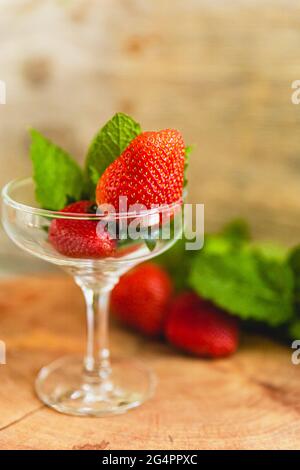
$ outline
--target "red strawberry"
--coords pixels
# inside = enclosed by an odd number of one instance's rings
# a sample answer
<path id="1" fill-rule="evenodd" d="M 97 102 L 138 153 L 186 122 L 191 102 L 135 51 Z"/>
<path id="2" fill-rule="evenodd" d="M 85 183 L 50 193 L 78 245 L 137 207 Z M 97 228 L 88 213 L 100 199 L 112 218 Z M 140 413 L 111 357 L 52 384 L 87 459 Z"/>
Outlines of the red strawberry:
<path id="1" fill-rule="evenodd" d="M 135 204 L 142 204 L 149 208 L 153 205 L 170 204 L 178 201 L 182 196 L 184 176 L 184 165 L 185 161 L 184 154 L 185 145 L 181 134 L 177 130 L 168 129 L 158 132 L 145 132 L 136 137 L 123 152 L 105 171 L 99 180 L 96 191 L 97 204 L 112 204 L 116 210 L 119 210 L 119 196 L 126 196 L 128 206 Z"/>
<path id="2" fill-rule="evenodd" d="M 166 319 L 165 328 L 165 334 L 170 343 L 180 348 L 196 355 L 215 358 L 229 355 L 237 349 L 239 333 L 236 319 L 204 300 L 194 293 L 190 292 L 186 292 L 181 294 L 173 301 Z"/>
<path id="3" fill-rule="evenodd" d="M 59 218 L 53 220 L 50 226 L 49 233 L 49 240 L 58 252 L 66 256 L 77 258 L 101 258 L 113 255 L 115 250 L 115 242 L 106 230 L 101 235 L 96 231 L 98 221 L 88 220 L 79 220 Z M 64 208 L 61 212 L 79 214 L 89 214 L 94 203 L 90 201 L 80 201 L 71 204 Z"/>
<path id="4" fill-rule="evenodd" d="M 145 334 L 152 336 L 157 336 L 162 333 L 166 310 L 172 291 L 172 284 L 169 276 L 162 268 L 152 263 L 145 263 L 124 274 L 112 292 L 111 301 L 111 306 L 112 310 L 117 317 L 126 324 Z"/>

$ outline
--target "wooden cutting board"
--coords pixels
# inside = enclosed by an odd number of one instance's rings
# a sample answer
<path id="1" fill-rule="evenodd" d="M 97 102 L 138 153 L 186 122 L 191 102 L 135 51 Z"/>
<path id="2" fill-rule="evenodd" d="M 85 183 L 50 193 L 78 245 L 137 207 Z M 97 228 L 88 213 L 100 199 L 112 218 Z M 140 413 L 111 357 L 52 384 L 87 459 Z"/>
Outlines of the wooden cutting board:
<path id="1" fill-rule="evenodd" d="M 62 415 L 46 407 L 36 398 L 33 387 L 34 379 L 40 367 L 65 354 L 83 351 L 84 343 L 84 304 L 80 292 L 70 278 L 53 276 L 41 278 L 21 278 L 0 282 L 0 339 L 7 343 L 7 365 L 0 365 L 0 449 L 154 449 L 300 449 L 300 368 L 291 364 L 291 349 L 254 335 L 243 338 L 239 352 L 231 358 L 215 361 L 203 360 L 186 356 L 159 342 L 149 341 L 114 324 L 111 328 L 111 344 L 114 355 L 131 355 L 143 360 L 155 370 L 159 380 L 156 396 L 141 407 L 124 415 L 102 418 L 79 418 Z"/>

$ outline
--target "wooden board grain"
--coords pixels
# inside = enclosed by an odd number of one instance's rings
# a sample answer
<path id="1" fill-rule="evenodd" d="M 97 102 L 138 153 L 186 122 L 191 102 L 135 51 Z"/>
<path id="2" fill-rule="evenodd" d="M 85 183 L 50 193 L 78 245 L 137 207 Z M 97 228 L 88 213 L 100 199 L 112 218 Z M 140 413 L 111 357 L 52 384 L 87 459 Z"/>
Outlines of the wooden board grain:
<path id="1" fill-rule="evenodd" d="M 266 339 L 253 336 L 244 338 L 237 354 L 230 358 L 216 361 L 201 360 L 183 355 L 163 343 L 147 340 L 126 330 L 115 324 L 111 327 L 111 344 L 114 355 L 132 355 L 144 361 L 153 368 L 159 379 L 158 387 L 154 398 L 140 408 L 120 416 L 101 418 L 79 418 L 62 415 L 43 406 L 35 396 L 33 386 L 35 376 L 41 366 L 62 355 L 82 351 L 84 344 L 84 306 L 80 291 L 69 278 L 62 276 L 51 276 L 39 279 L 35 277 L 0 281 L 0 338 L 7 343 L 7 364 L 0 366 L 0 449 L 228 449 L 300 449 L 300 369 L 291 364 L 291 350 Z"/>

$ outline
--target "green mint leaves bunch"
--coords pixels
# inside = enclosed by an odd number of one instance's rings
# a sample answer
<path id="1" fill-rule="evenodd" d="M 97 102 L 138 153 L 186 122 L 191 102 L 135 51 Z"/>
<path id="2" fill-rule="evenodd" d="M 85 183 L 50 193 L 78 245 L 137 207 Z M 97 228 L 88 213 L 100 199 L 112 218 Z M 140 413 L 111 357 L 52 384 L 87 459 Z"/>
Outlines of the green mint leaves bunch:
<path id="1" fill-rule="evenodd" d="M 246 223 L 242 221 L 235 221 L 228 225 L 219 233 L 207 235 L 203 249 L 199 251 L 185 251 L 185 240 L 181 240 L 165 254 L 158 258 L 158 262 L 166 267 L 172 276 L 177 290 L 192 289 L 201 296 L 233 315 L 237 316 L 243 320 L 259 322 L 274 328 L 279 327 L 289 332 L 291 336 L 300 335 L 300 246 L 291 251 L 268 243 L 256 243 L 252 240 Z"/>

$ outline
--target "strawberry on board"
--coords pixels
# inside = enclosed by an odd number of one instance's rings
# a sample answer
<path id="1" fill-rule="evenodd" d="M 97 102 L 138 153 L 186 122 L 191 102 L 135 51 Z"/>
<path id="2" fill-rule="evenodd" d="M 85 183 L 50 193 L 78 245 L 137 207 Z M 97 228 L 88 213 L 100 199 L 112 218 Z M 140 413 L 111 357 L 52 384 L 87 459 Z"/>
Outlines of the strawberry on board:
<path id="1" fill-rule="evenodd" d="M 142 204 L 148 208 L 152 205 L 170 204 L 178 201 L 182 196 L 184 179 L 185 153 L 185 146 L 183 138 L 179 131 L 172 129 L 167 129 L 157 132 L 144 132 L 134 138 L 130 144 L 116 160 L 108 166 L 100 178 L 96 190 L 96 199 L 98 204 L 112 204 L 117 211 L 119 207 L 119 196 L 127 197 L 127 205 Z"/>
<path id="2" fill-rule="evenodd" d="M 80 220 L 64 218 L 57 218 L 52 221 L 49 231 L 49 240 L 56 250 L 65 256 L 69 256 L 75 258 L 101 258 L 114 255 L 116 242 L 111 237 L 106 229 L 101 235 L 97 229 L 97 221 L 89 220 Z M 70 204 L 60 211 L 66 213 L 85 214 L 89 214 L 94 203 L 90 201 L 83 200 Z"/>
<path id="3" fill-rule="evenodd" d="M 215 358 L 226 356 L 235 352 L 238 345 L 239 334 L 238 325 L 236 319 L 201 298 L 196 294 L 192 292 L 185 292 L 178 295 L 173 301 L 171 305 L 165 323 L 165 334 L 169 342 L 175 346 L 190 353 L 200 356 Z"/>

